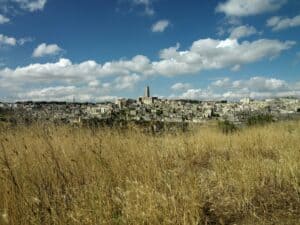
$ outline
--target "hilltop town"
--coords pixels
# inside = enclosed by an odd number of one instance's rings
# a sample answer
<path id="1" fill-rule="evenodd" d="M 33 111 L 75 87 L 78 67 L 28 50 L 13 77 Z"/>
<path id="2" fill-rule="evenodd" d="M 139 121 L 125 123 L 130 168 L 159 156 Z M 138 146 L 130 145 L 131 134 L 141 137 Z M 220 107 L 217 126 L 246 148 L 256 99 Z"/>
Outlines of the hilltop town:
<path id="1" fill-rule="evenodd" d="M 300 116 L 300 101 L 298 98 L 290 97 L 255 100 L 248 98 L 241 99 L 239 102 L 219 101 L 203 101 L 180 99 L 161 99 L 150 96 L 150 88 L 146 86 L 144 96 L 134 99 L 118 99 L 114 102 L 90 103 L 62 102 L 35 102 L 31 101 L 10 103 L 0 103 L 0 120 L 5 121 L 9 120 L 28 121 L 39 121 L 43 120 L 55 122 L 57 121 L 74 124 L 89 120 L 108 121 L 124 121 L 147 122 L 154 121 L 170 123 L 201 123 L 212 119 L 227 120 L 237 124 L 243 123 L 250 116 L 261 114 L 267 115 L 271 115 L 275 118 L 288 118 Z"/>

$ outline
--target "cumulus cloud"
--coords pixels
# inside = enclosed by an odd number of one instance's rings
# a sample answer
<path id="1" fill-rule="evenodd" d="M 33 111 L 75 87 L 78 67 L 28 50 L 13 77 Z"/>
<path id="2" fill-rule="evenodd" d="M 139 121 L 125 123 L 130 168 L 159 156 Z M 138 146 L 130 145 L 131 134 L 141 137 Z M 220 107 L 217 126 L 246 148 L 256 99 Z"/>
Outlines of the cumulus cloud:
<path id="1" fill-rule="evenodd" d="M 1 14 L 0 15 L 0 24 L 8 23 L 10 20 L 10 19 Z"/>
<path id="2" fill-rule="evenodd" d="M 63 97 L 70 96 L 71 96 L 75 93 L 76 89 L 76 87 L 74 86 L 59 86 L 55 87 L 50 87 L 39 89 L 35 89 L 26 93 L 24 97 L 28 99 L 33 99 L 37 100 L 46 99 L 59 99 Z M 19 95 L 19 97 L 22 97 L 22 95 Z"/>
<path id="3" fill-rule="evenodd" d="M 46 101 L 72 101 L 75 97 L 76 101 L 82 102 L 91 101 L 97 102 L 106 101 L 112 101 L 120 97 L 110 95 L 106 95 L 106 93 L 118 91 L 111 83 L 106 83 L 106 85 L 102 85 L 99 83 L 97 87 L 84 86 L 80 87 L 71 85 L 72 86 L 52 86 L 44 88 L 35 89 L 27 91 L 22 91 L 18 92 L 16 96 L 14 96 L 15 99 L 20 100 Z"/>
<path id="4" fill-rule="evenodd" d="M 132 89 L 141 79 L 141 77 L 140 76 L 136 74 L 131 74 L 133 75 L 121 76 L 117 77 L 112 84 L 116 90 L 125 90 Z"/>
<path id="5" fill-rule="evenodd" d="M 95 90 L 87 88 L 81 88 L 73 86 L 57 86 L 55 87 L 51 87 L 36 89 L 26 92 L 20 93 L 15 96 L 16 99 L 24 101 L 28 100 L 39 101 L 71 101 L 75 98 L 76 101 L 84 102 L 91 101 L 99 102 L 106 101 L 112 101 L 118 98 L 119 97 L 106 95 L 98 96 L 96 95 L 100 93 L 95 93 Z"/>
<path id="6" fill-rule="evenodd" d="M 237 100 L 245 97 L 249 97 L 257 99 L 275 97 L 296 96 L 300 97 L 300 84 L 293 84 L 283 80 L 274 78 L 270 78 L 259 76 L 255 76 L 248 79 L 242 80 L 232 80 L 228 78 L 221 79 L 213 82 L 205 89 L 189 89 L 182 93 L 178 98 L 196 99 L 203 100 L 219 100 L 223 99 L 232 100 Z"/>
<path id="7" fill-rule="evenodd" d="M 256 34 L 257 32 L 256 28 L 252 26 L 246 25 L 242 25 L 231 29 L 230 34 L 230 38 L 233 39 L 239 39 L 241 38 L 250 36 Z"/>
<path id="8" fill-rule="evenodd" d="M 34 64 L 14 69 L 6 68 L 6 71 L 0 71 L 0 76 L 4 74 L 10 74 L 9 77 L 15 77 L 13 76 L 28 78 L 33 77 L 36 79 L 44 79 L 75 78 L 79 77 L 78 79 L 87 78 L 95 76 L 127 75 L 138 74 L 145 76 L 154 75 L 161 75 L 170 76 L 197 73 L 206 70 L 229 68 L 236 66 L 255 62 L 265 58 L 272 58 L 293 46 L 296 42 L 288 41 L 283 42 L 276 40 L 261 39 L 253 42 L 244 41 L 240 43 L 234 39 L 217 40 L 213 39 L 201 39 L 194 42 L 188 50 L 180 51 L 179 43 L 174 47 L 164 49 L 160 51 L 160 60 L 156 61 L 152 61 L 147 57 L 142 55 L 138 55 L 128 60 L 123 60 L 112 61 L 100 64 L 92 60 L 82 62 L 78 64 L 74 64 L 68 59 L 60 59 L 57 63 Z M 35 52 L 34 56 L 39 56 L 56 52 L 59 47 L 55 45 L 53 48 L 47 48 L 52 45 L 42 44 Z M 11 44 L 14 43 L 10 40 Z"/>
<path id="9" fill-rule="evenodd" d="M 248 80 L 240 80 L 232 82 L 232 88 L 237 89 L 245 89 L 253 91 L 261 92 L 270 91 L 285 91 L 289 90 L 289 87 L 286 81 L 278 79 L 272 78 L 257 77 L 253 77 Z"/>
<path id="10" fill-rule="evenodd" d="M 14 46 L 19 45 L 21 46 L 28 42 L 34 41 L 33 40 L 33 39 L 29 37 L 28 37 L 17 39 L 15 37 L 11 37 L 1 34 L 0 35 L 0 47 L 3 46 Z"/>
<path id="11" fill-rule="evenodd" d="M 259 76 L 254 76 L 247 80 L 240 80 L 232 81 L 228 78 L 221 79 L 213 82 L 212 86 L 220 88 L 231 89 L 237 89 L 239 90 L 244 89 L 256 91 L 271 91 L 275 90 L 276 91 L 283 90 L 287 90 L 289 89 L 289 85 L 286 81 L 274 78 L 267 78 Z"/>
<path id="12" fill-rule="evenodd" d="M 300 15 L 298 15 L 292 18 L 284 18 L 276 16 L 271 18 L 267 21 L 267 26 L 272 28 L 273 31 L 277 31 L 281 30 L 295 27 L 300 26 Z"/>
<path id="13" fill-rule="evenodd" d="M 51 90 L 56 90 L 55 87 L 76 87 L 76 96 L 80 99 L 99 100 L 96 96 L 110 96 L 109 93 L 122 90 L 129 91 L 143 78 L 136 73 L 143 71 L 143 75 L 147 74 L 147 65 L 149 60 L 142 56 L 136 56 L 129 60 L 121 60 L 113 62 L 108 62 L 101 65 L 92 60 L 83 62 L 79 64 L 74 64 L 68 59 L 60 59 L 58 62 L 41 64 L 38 63 L 29 65 L 24 67 L 17 67 L 16 69 L 4 68 L 0 70 L 0 96 L 15 96 L 11 99 L 20 99 L 21 95 L 28 98 L 39 95 L 35 94 L 43 91 L 42 93 L 47 93 Z M 66 93 L 63 98 L 67 99 L 69 95 Z M 49 100 L 57 99 L 50 95 Z M 36 90 L 36 86 L 41 86 L 42 88 Z M 27 94 L 34 90 L 33 94 L 29 95 Z M 74 88 L 66 90 L 74 90 Z M 42 97 L 47 94 L 43 94 Z M 51 87 L 51 89 L 46 88 Z"/>
<path id="14" fill-rule="evenodd" d="M 149 66 L 147 59 L 142 56 L 137 56 L 129 60 L 121 60 L 113 62 L 107 62 L 102 65 L 96 62 L 91 60 L 87 61 L 77 64 L 72 63 L 71 60 L 62 58 L 58 62 L 41 64 L 37 63 L 22 67 L 18 67 L 15 69 L 6 68 L 0 71 L 0 81 L 9 80 L 15 83 L 21 82 L 22 83 L 39 83 L 43 82 L 48 84 L 51 83 L 63 82 L 66 83 L 72 83 L 89 82 L 94 80 L 97 78 L 101 78 L 121 76 L 129 76 L 131 75 L 137 78 L 136 74 L 139 73 L 147 74 L 147 69 Z"/>
<path id="15" fill-rule="evenodd" d="M 190 89 L 180 95 L 179 98 L 186 99 L 204 100 L 215 100 L 222 99 L 222 95 L 215 93 L 212 91 L 208 89 Z"/>
<path id="16" fill-rule="evenodd" d="M 112 91 L 129 91 L 135 87 L 140 81 L 150 76 L 172 76 L 199 73 L 205 70 L 213 70 L 227 68 L 238 68 L 242 65 L 252 63 L 267 58 L 272 58 L 280 54 L 293 46 L 295 42 L 287 41 L 283 42 L 276 40 L 261 39 L 256 41 L 250 42 L 246 41 L 240 42 L 235 39 L 216 40 L 214 39 L 201 39 L 194 42 L 188 50 L 180 50 L 180 45 L 178 44 L 174 47 L 161 50 L 159 56 L 159 60 L 152 61 L 147 57 L 142 55 L 138 55 L 130 59 L 123 59 L 106 62 L 102 64 L 92 60 L 85 61 L 80 63 L 73 63 L 71 60 L 62 58 L 56 62 L 42 64 L 38 63 L 12 68 L 7 67 L 0 69 L 0 96 L 6 96 L 19 94 L 24 95 L 39 87 L 39 90 L 58 87 L 67 87 L 74 86 L 78 92 L 82 94 L 86 98 L 95 99 L 95 96 L 111 96 Z M 173 90 L 178 89 L 188 89 L 188 85 L 183 83 L 174 85 Z M 37 56 L 45 55 L 44 51 L 39 50 Z M 206 90 L 204 94 L 208 95 L 211 93 Z M 49 54 L 53 51 L 45 51 Z M 14 44 L 10 39 L 9 43 Z M 259 80 L 259 84 L 264 83 Z"/>
<path id="17" fill-rule="evenodd" d="M 228 0 L 226 1 L 218 4 L 218 5 L 215 11 L 224 13 L 228 16 L 235 16 L 239 17 L 255 15 L 260 14 L 267 12 L 270 12 L 275 11 L 281 8 L 287 1 L 288 0 Z"/>
<path id="18" fill-rule="evenodd" d="M 160 56 L 161 60 L 153 63 L 153 68 L 155 72 L 162 75 L 171 76 L 181 74 L 191 74 L 205 70 L 218 69 L 239 66 L 255 62 L 265 58 L 272 58 L 280 54 L 281 52 L 290 48 L 296 43 L 292 41 L 281 42 L 277 40 L 261 39 L 251 42 L 245 41 L 240 43 L 235 39 L 217 40 L 208 38 L 206 39 L 202 39 L 195 41 L 189 49 L 185 51 L 179 51 L 179 46 L 169 48 L 161 51 Z"/>
<path id="19" fill-rule="evenodd" d="M 170 22 L 167 20 L 162 20 L 158 21 L 154 24 L 153 24 L 151 29 L 153 33 L 154 32 L 164 32 L 166 28 L 170 25 Z"/>
<path id="20" fill-rule="evenodd" d="M 188 83 L 184 83 L 178 82 L 180 83 L 175 83 L 175 84 L 171 86 L 171 89 L 174 91 L 185 91 L 191 88 L 192 85 Z"/>
<path id="21" fill-rule="evenodd" d="M 9 37 L 2 34 L 0 34 L 0 47 L 4 45 L 7 45 L 14 46 L 18 43 L 17 42 L 16 38 L 12 37 Z"/>
<path id="22" fill-rule="evenodd" d="M 230 88 L 231 86 L 231 82 L 229 78 L 222 78 L 224 79 L 220 79 L 213 82 L 212 83 L 211 85 L 214 87 L 221 88 Z"/>
<path id="23" fill-rule="evenodd" d="M 62 50 L 58 45 L 54 44 L 49 44 L 43 43 L 41 44 L 35 48 L 33 53 L 33 57 L 40 57 L 52 55 L 56 55 L 62 51 Z"/>

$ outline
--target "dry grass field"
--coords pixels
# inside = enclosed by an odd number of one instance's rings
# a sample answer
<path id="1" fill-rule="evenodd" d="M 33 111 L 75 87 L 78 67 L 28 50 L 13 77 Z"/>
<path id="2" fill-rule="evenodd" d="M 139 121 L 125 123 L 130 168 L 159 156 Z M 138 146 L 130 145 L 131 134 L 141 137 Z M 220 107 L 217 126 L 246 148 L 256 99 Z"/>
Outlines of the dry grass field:
<path id="1" fill-rule="evenodd" d="M 18 127 L 14 128 L 1 126 L 0 131 L 0 224 L 23 225 L 33 225 L 112 224 L 175 225 L 183 224 L 208 225 L 243 224 L 247 225 L 262 224 L 290 224 L 299 225 L 300 217 L 300 121 L 281 122 L 261 127 L 250 127 L 227 135 L 215 128 L 199 128 L 187 133 L 152 135 L 144 133 L 137 129 L 122 130 L 104 129 L 95 130 L 65 126 L 34 125 L 29 127 Z"/>

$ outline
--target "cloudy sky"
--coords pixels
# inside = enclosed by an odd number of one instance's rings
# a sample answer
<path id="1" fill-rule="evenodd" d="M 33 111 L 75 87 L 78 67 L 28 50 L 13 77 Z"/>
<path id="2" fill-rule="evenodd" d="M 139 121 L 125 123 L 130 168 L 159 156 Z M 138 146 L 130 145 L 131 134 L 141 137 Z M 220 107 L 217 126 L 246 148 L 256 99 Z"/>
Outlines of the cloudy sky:
<path id="1" fill-rule="evenodd" d="M 281 96 L 300 96 L 300 0 L 129 0 L 0 0 L 0 101 L 31 100 L 72 100 L 73 96 L 79 101 L 97 101 L 112 100 L 118 97 L 126 97 L 135 98 L 143 94 L 144 85 L 150 85 L 152 94 L 160 97 L 202 99 L 238 99 L 243 97 L 266 98 Z"/>

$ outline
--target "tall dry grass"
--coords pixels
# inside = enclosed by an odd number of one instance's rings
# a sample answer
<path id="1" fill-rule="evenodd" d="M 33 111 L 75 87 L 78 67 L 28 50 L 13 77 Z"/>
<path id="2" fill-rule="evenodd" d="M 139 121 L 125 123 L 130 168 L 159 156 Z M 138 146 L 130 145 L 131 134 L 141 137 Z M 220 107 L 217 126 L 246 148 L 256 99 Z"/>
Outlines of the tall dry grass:
<path id="1" fill-rule="evenodd" d="M 43 125 L 16 128 L 2 127 L 0 131 L 0 224 L 24 225 L 37 224 L 47 225 L 66 224 L 168 224 L 172 225 L 181 224 L 221 224 L 299 224 L 300 214 L 300 122 L 286 122 L 260 127 L 248 128 L 236 133 L 226 135 L 214 128 L 200 128 L 188 133 L 166 134 L 152 136 L 133 129 L 125 131 L 107 129 L 93 130 L 63 126 L 58 127 Z"/>

